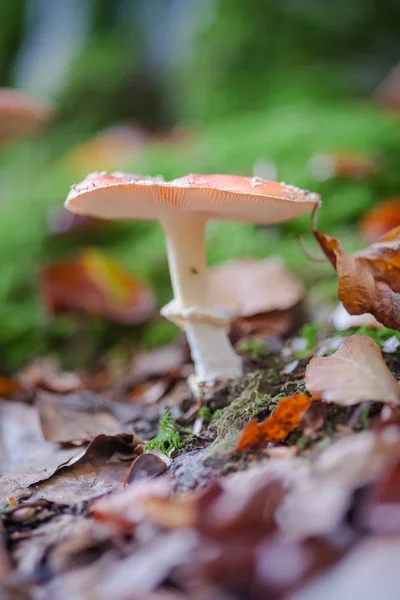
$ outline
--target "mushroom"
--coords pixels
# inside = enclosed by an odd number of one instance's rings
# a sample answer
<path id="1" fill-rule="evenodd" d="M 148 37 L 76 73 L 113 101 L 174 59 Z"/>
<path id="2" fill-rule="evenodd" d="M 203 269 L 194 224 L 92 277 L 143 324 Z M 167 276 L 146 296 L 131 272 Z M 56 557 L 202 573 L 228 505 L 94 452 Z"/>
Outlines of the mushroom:
<path id="1" fill-rule="evenodd" d="M 25 92 L 19 90 L 6 88 L 0 88 L 0 145 L 4 144 L 18 138 L 30 136 L 43 126 L 50 119 L 50 110 L 45 104 L 34 98 Z"/>
<path id="2" fill-rule="evenodd" d="M 161 314 L 184 328 L 190 346 L 198 383 L 212 384 L 216 381 L 236 378 L 242 374 L 242 361 L 232 348 L 227 332 L 228 321 L 217 312 L 210 292 L 205 255 L 205 227 L 208 220 L 212 219 L 244 221 L 265 224 L 276 223 L 292 219 L 311 211 L 320 200 L 318 195 L 283 183 L 253 178 L 229 175 L 190 175 L 167 182 L 132 175 L 99 173 L 90 175 L 82 182 L 72 187 L 65 204 L 66 208 L 77 213 L 108 219 L 158 220 L 164 231 L 173 290 L 175 299 L 162 309 Z"/>

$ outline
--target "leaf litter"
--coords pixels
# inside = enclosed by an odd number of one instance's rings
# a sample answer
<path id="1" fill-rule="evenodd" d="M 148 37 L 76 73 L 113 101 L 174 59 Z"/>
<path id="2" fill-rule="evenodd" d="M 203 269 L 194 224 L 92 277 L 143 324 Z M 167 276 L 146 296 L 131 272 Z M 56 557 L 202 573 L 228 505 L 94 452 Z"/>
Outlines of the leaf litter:
<path id="1" fill-rule="evenodd" d="M 0 553 L 1 592 L 5 598 L 101 600 L 130 600 L 136 597 L 171 599 L 298 598 L 332 594 L 332 580 L 343 586 L 352 564 L 375 564 L 370 555 L 373 548 L 381 548 L 387 566 L 399 548 L 396 536 L 400 536 L 400 496 L 397 483 L 400 460 L 399 386 L 393 373 L 399 378 L 400 370 L 396 355 L 385 354 L 371 338 L 359 334 L 343 338 L 336 352 L 319 331 L 303 356 L 294 356 L 292 340 L 283 341 L 289 330 L 264 326 L 284 313 L 304 323 L 304 313 L 293 313 L 304 295 L 300 286 L 279 267 L 279 283 L 271 288 L 263 281 L 245 290 L 250 304 L 236 303 L 232 311 L 232 340 L 248 345 L 242 351 L 246 373 L 242 379 L 210 389 L 198 400 L 192 398 L 185 379 L 190 372 L 186 347 L 179 343 L 151 352 L 135 351 L 123 372 L 101 365 L 97 373 L 64 373 L 52 362 L 35 363 L 3 384 L 7 399 L 0 403 L 1 490 L 2 498 Z M 353 301 L 363 307 L 367 299 L 360 295 L 359 280 L 390 286 L 396 295 L 397 232 L 371 250 L 344 259 L 338 241 L 316 235 L 338 271 L 339 281 L 345 276 Z M 388 568 L 391 585 L 400 585 L 398 569 Z M 342 259 L 355 267 L 344 274 L 337 265 Z M 283 300 L 286 284 L 298 296 Z M 364 589 L 355 575 L 351 584 L 355 590 Z M 369 585 L 382 585 L 377 573 Z M 245 320 L 247 329 L 238 326 L 238 318 Z"/>

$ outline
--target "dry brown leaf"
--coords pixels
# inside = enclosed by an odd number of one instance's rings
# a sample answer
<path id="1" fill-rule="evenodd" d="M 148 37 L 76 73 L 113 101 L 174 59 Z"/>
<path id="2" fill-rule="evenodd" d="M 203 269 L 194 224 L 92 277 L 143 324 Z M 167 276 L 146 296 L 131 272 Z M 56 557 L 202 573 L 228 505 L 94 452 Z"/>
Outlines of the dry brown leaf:
<path id="1" fill-rule="evenodd" d="M 306 386 L 309 393 L 320 396 L 326 401 L 344 405 L 351 405 L 366 401 L 378 401 L 396 403 L 400 403 L 400 387 L 384 362 L 379 346 L 370 338 L 361 334 L 357 334 L 344 339 L 339 348 L 335 353 L 327 357 L 313 357 L 306 370 Z"/>
<path id="2" fill-rule="evenodd" d="M 74 503 L 89 499 L 122 487 L 125 476 L 130 463 L 134 457 L 142 452 L 142 448 L 137 442 L 136 436 L 126 435 L 114 436 L 98 435 L 83 452 L 67 465 L 60 465 L 52 476 L 36 482 L 32 495 L 34 499 L 43 498 L 57 502 Z"/>
<path id="3" fill-rule="evenodd" d="M 144 518 L 144 505 L 148 499 L 157 497 L 166 498 L 172 493 L 173 485 L 172 479 L 164 475 L 153 479 L 146 479 L 134 482 L 132 485 L 128 485 L 124 490 L 94 501 L 91 509 L 91 513 L 96 520 L 109 524 L 122 531 L 129 532 Z"/>
<path id="4" fill-rule="evenodd" d="M 236 449 L 240 451 L 248 451 L 253 449 L 262 444 L 273 442 L 281 441 L 286 438 L 289 433 L 300 425 L 304 414 L 310 406 L 314 399 L 304 394 L 300 393 L 287 397 L 281 399 L 272 415 L 260 423 L 253 419 L 247 424 L 242 432 L 237 444 Z"/>
<path id="5" fill-rule="evenodd" d="M 35 393 L 38 388 L 61 394 L 72 392 L 80 390 L 84 387 L 81 377 L 77 373 L 71 372 L 61 372 L 56 361 L 50 358 L 42 358 L 34 361 L 23 368 L 18 374 L 18 381 L 22 389 L 29 393 Z"/>
<path id="6" fill-rule="evenodd" d="M 281 259 L 271 258 L 264 260 L 243 260 L 229 261 L 210 269 L 210 285 L 216 303 L 227 316 L 233 318 L 248 317 L 277 310 L 281 311 L 291 308 L 301 300 L 304 292 L 301 284 L 285 268 Z"/>
<path id="7" fill-rule="evenodd" d="M 43 437 L 37 412 L 35 408 L 16 402 L 9 401 L 0 403 L 0 507 L 4 507 L 9 497 L 14 496 L 18 498 L 30 496 L 34 491 L 29 486 L 50 475 L 56 470 L 59 465 L 65 464 L 81 452 L 81 448 L 73 448 L 63 449 L 52 443 L 47 442 Z"/>
<path id="8" fill-rule="evenodd" d="M 359 230 L 362 236 L 368 241 L 374 242 L 379 240 L 382 236 L 394 228 L 400 225 L 400 198 L 392 197 L 383 200 L 376 204 L 362 219 L 359 226 Z"/>
<path id="9" fill-rule="evenodd" d="M 98 400 L 92 395 L 87 394 L 60 396 L 48 393 L 40 393 L 35 405 L 38 411 L 43 434 L 46 440 L 59 443 L 80 442 L 88 442 L 97 435 L 104 434 L 111 436 L 122 432 L 123 428 L 120 422 L 113 413 L 112 407 Z"/>
<path id="10" fill-rule="evenodd" d="M 137 324 L 147 320 L 153 314 L 155 306 L 154 297 L 149 287 L 135 278 L 121 266 L 118 262 L 94 249 L 86 249 L 76 259 L 54 263 L 43 269 L 42 276 L 42 291 L 46 308 L 51 315 L 66 312 L 73 312 L 94 315 L 119 323 L 130 324 Z"/>
<path id="11" fill-rule="evenodd" d="M 130 485 L 136 482 L 147 479 L 151 479 L 158 476 L 167 470 L 167 463 L 156 455 L 152 453 L 145 453 L 135 459 L 129 468 L 124 481 L 124 485 Z"/>
<path id="12" fill-rule="evenodd" d="M 346 310 L 353 315 L 360 315 L 366 313 L 370 313 L 381 323 L 387 327 L 400 330 L 400 227 L 390 231 L 377 243 L 353 255 L 345 252 L 337 239 L 317 231 L 313 224 L 313 233 L 325 254 L 335 268 L 338 276 L 339 287 L 338 295 Z"/>

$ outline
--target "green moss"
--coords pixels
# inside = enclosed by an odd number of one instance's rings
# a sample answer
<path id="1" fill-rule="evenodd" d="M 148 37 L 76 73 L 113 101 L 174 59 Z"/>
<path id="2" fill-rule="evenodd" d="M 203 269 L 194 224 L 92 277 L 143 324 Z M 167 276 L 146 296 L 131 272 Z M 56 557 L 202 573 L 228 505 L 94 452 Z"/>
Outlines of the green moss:
<path id="1" fill-rule="evenodd" d="M 243 427 L 249 420 L 268 408 L 271 397 L 267 394 L 263 394 L 259 393 L 260 379 L 259 375 L 244 391 L 238 398 L 229 404 L 226 408 L 222 409 L 218 417 L 214 413 L 214 417 L 211 423 L 211 427 L 216 431 L 217 437 L 220 440 L 226 437 L 232 437 L 240 432 Z"/>
<path id="2" fill-rule="evenodd" d="M 155 449 L 159 449 L 162 452 L 168 455 L 172 453 L 175 450 L 180 450 L 182 447 L 182 442 L 181 437 L 174 424 L 173 421 L 170 409 L 165 409 L 161 418 L 159 426 L 160 427 L 159 432 L 156 437 L 148 441 L 145 445 L 145 451 L 150 451 Z"/>

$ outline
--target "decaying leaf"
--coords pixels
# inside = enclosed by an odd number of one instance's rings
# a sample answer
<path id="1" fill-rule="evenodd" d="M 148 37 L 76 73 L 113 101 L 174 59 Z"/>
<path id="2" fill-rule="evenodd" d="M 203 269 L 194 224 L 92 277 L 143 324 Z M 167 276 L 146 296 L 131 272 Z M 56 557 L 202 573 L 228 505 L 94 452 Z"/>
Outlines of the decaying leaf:
<path id="1" fill-rule="evenodd" d="M 353 255 L 345 252 L 337 239 L 317 231 L 313 225 L 313 233 L 323 251 L 336 270 L 339 284 L 338 297 L 350 314 L 355 315 L 370 313 L 381 323 L 387 327 L 394 329 L 400 329 L 400 226 L 389 232 L 377 243 Z"/>
<path id="2" fill-rule="evenodd" d="M 272 415 L 259 424 L 254 418 L 247 424 L 242 432 L 237 444 L 236 449 L 240 451 L 248 451 L 262 444 L 281 441 L 286 438 L 289 433 L 300 425 L 304 414 L 310 406 L 313 401 L 308 395 L 300 393 L 287 397 L 281 399 Z"/>
<path id="3" fill-rule="evenodd" d="M 124 486 L 135 482 L 156 477 L 163 473 L 167 470 L 167 463 L 156 455 L 151 453 L 145 453 L 136 458 L 131 465 L 126 475 Z"/>
<path id="4" fill-rule="evenodd" d="M 133 458 L 142 452 L 142 447 L 134 436 L 130 435 L 107 436 L 102 434 L 97 436 L 82 453 L 67 465 L 60 465 L 52 476 L 36 482 L 31 498 L 43 498 L 57 502 L 74 503 L 92 498 L 115 489 L 121 488 L 129 465 Z"/>
<path id="5" fill-rule="evenodd" d="M 379 346 L 369 337 L 357 334 L 344 339 L 339 348 L 333 355 L 326 357 L 312 357 L 306 371 L 306 386 L 309 393 L 320 396 L 326 401 L 344 405 L 350 405 L 369 400 L 396 403 L 400 403 L 400 387 L 384 362 Z"/>
<path id="6" fill-rule="evenodd" d="M 276 258 L 271 258 L 264 260 L 243 260 L 229 261 L 210 269 L 210 283 L 215 302 L 225 314 L 231 318 L 248 317 L 277 310 L 282 311 L 292 307 L 302 299 L 304 291 L 301 284 L 286 270 L 282 261 Z"/>
<path id="7" fill-rule="evenodd" d="M 25 392 L 33 394 L 39 389 L 42 389 L 61 394 L 77 391 L 84 387 L 83 381 L 77 373 L 61 371 L 56 361 L 50 358 L 44 358 L 35 360 L 24 367 L 18 374 L 18 381 L 21 387 Z"/>
<path id="8" fill-rule="evenodd" d="M 113 259 L 93 249 L 86 249 L 75 259 L 51 264 L 44 269 L 42 275 L 42 288 L 45 305 L 50 314 L 56 314 L 66 312 L 84 313 L 101 317 L 117 323 L 134 324 L 140 323 L 146 320 L 153 314 L 155 306 L 154 299 L 151 291 L 144 283 L 140 282 L 124 269 Z"/>
<path id="9" fill-rule="evenodd" d="M 361 235 L 367 240 L 373 242 L 378 241 L 381 237 L 394 228 L 400 225 L 400 198 L 393 197 L 385 199 L 376 204 L 362 219 L 359 228 Z"/>
<path id="10" fill-rule="evenodd" d="M 9 497 L 14 496 L 18 498 L 32 496 L 33 490 L 29 486 L 44 478 L 49 476 L 62 464 L 66 464 L 81 452 L 81 448 L 74 448 L 62 449 L 53 443 L 47 442 L 43 437 L 37 412 L 35 408 L 16 402 L 9 401 L 0 403 L 0 507 L 4 507 L 7 503 Z"/>
<path id="11" fill-rule="evenodd" d="M 21 386 L 17 379 L 0 376 L 0 398 L 10 398 L 17 395 L 21 392 Z"/>
<path id="12" fill-rule="evenodd" d="M 97 521 L 109 524 L 119 530 L 126 532 L 130 532 L 144 517 L 144 505 L 149 498 L 167 498 L 172 493 L 173 485 L 172 479 L 164 475 L 153 479 L 144 479 L 127 486 L 124 490 L 94 501 L 91 509 L 91 513 Z"/>
<path id="13" fill-rule="evenodd" d="M 97 435 L 104 434 L 111 436 L 122 432 L 122 427 L 120 422 L 113 413 L 112 406 L 108 406 L 95 398 L 93 395 L 87 394 L 60 396 L 43 392 L 39 396 L 35 404 L 37 408 L 44 437 L 48 441 L 62 443 L 75 442 L 88 442 Z"/>

